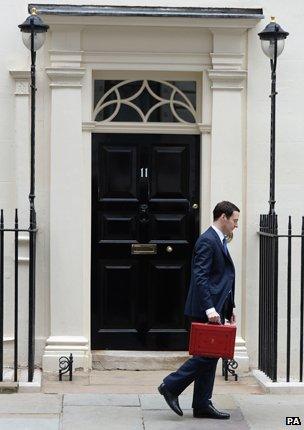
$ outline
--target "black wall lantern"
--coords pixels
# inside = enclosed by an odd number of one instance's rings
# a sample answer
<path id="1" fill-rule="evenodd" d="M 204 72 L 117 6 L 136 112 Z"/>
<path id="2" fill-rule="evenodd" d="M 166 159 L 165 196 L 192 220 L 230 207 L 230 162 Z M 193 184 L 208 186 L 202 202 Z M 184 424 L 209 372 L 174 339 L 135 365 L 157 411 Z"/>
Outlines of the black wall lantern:
<path id="1" fill-rule="evenodd" d="M 258 34 L 261 40 L 262 49 L 266 56 L 270 58 L 271 72 L 271 92 L 270 96 L 271 100 L 271 130 L 270 163 L 270 184 L 269 207 L 269 214 L 275 214 L 275 128 L 276 98 L 277 93 L 276 90 L 276 75 L 277 57 L 282 53 L 285 44 L 285 40 L 290 33 L 284 31 L 275 21 L 275 17 L 272 17 L 270 22 L 263 31 Z"/>
<path id="2" fill-rule="evenodd" d="M 24 45 L 30 50 L 36 51 L 40 49 L 43 45 L 46 37 L 46 33 L 49 27 L 49 26 L 45 24 L 41 18 L 37 15 L 37 11 L 34 7 L 31 11 L 31 15 L 27 17 L 24 23 L 18 26 L 22 33 L 22 37 Z M 33 41 L 33 46 L 31 45 Z"/>
<path id="3" fill-rule="evenodd" d="M 29 248 L 29 317 L 28 368 L 28 380 L 30 383 L 33 379 L 34 369 L 35 343 L 35 277 L 36 255 L 36 234 L 37 230 L 35 206 L 34 202 L 35 196 L 35 103 L 36 81 L 36 73 L 35 69 L 36 59 L 36 51 L 41 48 L 45 40 L 46 34 L 48 27 L 37 14 L 37 10 L 33 8 L 30 16 L 28 16 L 24 23 L 18 26 L 21 31 L 24 44 L 31 52 L 31 148 L 30 171 L 30 192 L 29 196 L 30 206 Z"/>

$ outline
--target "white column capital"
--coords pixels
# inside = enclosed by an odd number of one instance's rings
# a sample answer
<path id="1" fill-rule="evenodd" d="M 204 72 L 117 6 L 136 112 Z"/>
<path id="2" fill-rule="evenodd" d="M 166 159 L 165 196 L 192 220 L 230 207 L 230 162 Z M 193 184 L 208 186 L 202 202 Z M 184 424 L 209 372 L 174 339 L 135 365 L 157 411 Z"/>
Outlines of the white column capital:
<path id="1" fill-rule="evenodd" d="M 85 74 L 85 68 L 81 68 L 61 67 L 62 68 L 55 67 L 52 68 L 45 68 L 46 72 L 51 81 L 50 86 L 52 88 L 62 87 L 69 88 L 79 88 L 83 85 L 81 83 L 83 77 Z"/>
<path id="2" fill-rule="evenodd" d="M 247 29 L 245 28 L 214 28 L 210 29 L 213 35 L 213 53 L 221 53 L 225 52 L 228 53 L 241 54 L 246 51 L 246 37 L 245 33 Z"/>
<path id="3" fill-rule="evenodd" d="M 213 51 L 210 55 L 212 64 L 212 69 L 208 70 L 208 74 L 209 78 L 212 82 L 212 90 L 218 90 L 228 91 L 230 90 L 239 91 L 243 89 L 243 82 L 246 77 L 246 73 L 244 61 L 244 53 L 246 49 L 246 45 L 245 28 L 216 28 L 212 29 L 213 37 Z"/>
<path id="4" fill-rule="evenodd" d="M 216 53 L 210 53 L 211 60 L 212 64 L 214 70 L 242 70 L 242 66 L 244 57 L 244 54 L 240 53 L 241 54 L 224 52 L 222 53 L 218 52 Z"/>
<path id="5" fill-rule="evenodd" d="M 76 68 L 81 66 L 82 60 L 83 51 L 71 50 L 49 50 L 51 66 L 54 67 L 70 67 L 70 68 L 74 67 Z"/>
<path id="6" fill-rule="evenodd" d="M 28 96 L 30 92 L 29 89 L 29 85 L 30 77 L 31 75 L 29 70 L 10 70 L 9 72 L 15 82 L 15 95 Z"/>
<path id="7" fill-rule="evenodd" d="M 229 70 L 213 69 L 209 69 L 208 72 L 209 79 L 212 81 L 211 89 L 216 90 L 228 90 L 241 91 L 243 88 L 243 83 L 246 78 L 247 74 L 246 70 Z"/>
<path id="8" fill-rule="evenodd" d="M 197 124 L 201 134 L 210 134 L 211 132 L 211 126 L 212 125 L 199 123 Z"/>

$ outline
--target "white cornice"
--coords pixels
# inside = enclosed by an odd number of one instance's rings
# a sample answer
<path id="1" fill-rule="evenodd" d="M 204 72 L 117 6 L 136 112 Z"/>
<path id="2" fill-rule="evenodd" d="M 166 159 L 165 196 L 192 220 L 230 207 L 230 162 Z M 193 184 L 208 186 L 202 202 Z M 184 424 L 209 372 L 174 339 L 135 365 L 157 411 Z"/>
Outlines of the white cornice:
<path id="1" fill-rule="evenodd" d="M 46 72 L 51 81 L 50 86 L 51 88 L 58 87 L 82 87 L 81 81 L 85 73 L 85 68 L 77 68 L 65 67 L 59 68 L 53 67 L 55 68 L 45 68 Z"/>
<path id="2" fill-rule="evenodd" d="M 246 30 L 254 27 L 261 21 L 258 19 L 232 19 L 190 18 L 169 18 L 141 17 L 132 17 L 88 16 L 76 16 L 44 15 L 43 20 L 54 28 L 54 26 L 63 26 L 67 29 L 67 26 L 78 26 L 80 30 L 87 26 L 119 26 L 156 27 L 187 27 L 192 28 L 221 29 L 241 29 Z"/>

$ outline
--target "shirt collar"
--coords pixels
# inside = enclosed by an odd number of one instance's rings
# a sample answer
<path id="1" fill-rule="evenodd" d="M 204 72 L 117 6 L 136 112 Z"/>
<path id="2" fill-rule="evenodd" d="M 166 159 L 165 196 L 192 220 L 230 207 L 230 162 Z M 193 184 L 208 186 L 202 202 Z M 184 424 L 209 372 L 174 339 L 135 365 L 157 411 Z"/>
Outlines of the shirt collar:
<path id="1" fill-rule="evenodd" d="M 210 226 L 213 228 L 218 235 L 221 241 L 222 242 L 224 241 L 222 240 L 226 237 L 225 236 L 222 231 L 218 229 L 215 225 Z"/>

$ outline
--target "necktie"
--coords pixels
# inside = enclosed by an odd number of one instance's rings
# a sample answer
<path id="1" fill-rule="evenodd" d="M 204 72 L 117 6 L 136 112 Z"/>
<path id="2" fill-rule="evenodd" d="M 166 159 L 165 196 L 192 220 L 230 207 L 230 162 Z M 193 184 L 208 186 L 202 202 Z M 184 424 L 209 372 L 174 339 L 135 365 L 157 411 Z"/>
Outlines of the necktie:
<path id="1" fill-rule="evenodd" d="M 228 255 L 227 242 L 226 238 L 224 236 L 222 243 L 223 241 L 223 246 L 225 255 Z"/>

